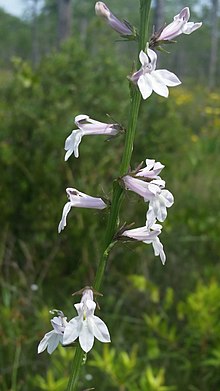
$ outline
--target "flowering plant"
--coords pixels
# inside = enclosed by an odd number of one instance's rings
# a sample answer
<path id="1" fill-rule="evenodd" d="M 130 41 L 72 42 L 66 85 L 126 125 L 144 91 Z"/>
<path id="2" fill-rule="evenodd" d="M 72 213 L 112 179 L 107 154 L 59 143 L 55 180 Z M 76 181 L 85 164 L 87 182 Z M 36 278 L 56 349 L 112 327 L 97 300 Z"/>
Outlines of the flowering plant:
<path id="1" fill-rule="evenodd" d="M 46 349 L 51 354 L 60 343 L 64 346 L 75 344 L 76 348 L 73 369 L 70 375 L 67 391 L 73 391 L 77 390 L 77 384 L 84 355 L 92 349 L 95 338 L 104 343 L 110 343 L 110 335 L 106 324 L 98 317 L 94 313 L 97 307 L 94 297 L 102 284 L 109 253 L 118 240 L 128 240 L 152 244 L 155 256 L 160 256 L 161 262 L 165 265 L 166 257 L 159 235 L 162 231 L 162 225 L 157 222 L 163 223 L 167 216 L 167 209 L 173 205 L 174 198 L 171 192 L 165 188 L 166 182 L 159 176 L 165 165 L 152 159 L 147 158 L 144 167 L 141 163 L 135 170 L 131 172 L 131 161 L 139 110 L 142 98 L 145 100 L 150 97 L 153 91 L 162 96 L 167 98 L 169 94 L 168 87 L 173 87 L 181 84 L 179 78 L 173 73 L 165 69 L 156 69 L 157 55 L 154 49 L 162 42 L 169 41 L 182 33 L 189 34 L 200 27 L 201 23 L 188 22 L 190 14 L 187 6 L 174 18 L 172 23 L 158 32 L 149 40 L 147 36 L 149 14 L 151 2 L 150 0 L 140 0 L 140 25 L 139 34 L 128 22 L 119 20 L 103 2 L 97 2 L 95 6 L 96 14 L 104 18 L 111 27 L 122 36 L 128 39 L 136 39 L 138 43 L 138 57 L 136 71 L 128 78 L 130 83 L 130 104 L 124 146 L 118 177 L 113 181 L 111 201 L 107 201 L 102 197 L 94 197 L 81 192 L 71 187 L 66 188 L 68 201 L 64 206 L 62 216 L 58 228 L 59 233 L 64 229 L 67 223 L 67 216 L 72 207 L 95 209 L 104 209 L 108 206 L 108 216 L 105 236 L 95 278 L 92 284 L 93 288 L 87 287 L 80 291 L 82 297 L 80 302 L 74 305 L 78 315 L 68 321 L 60 310 L 51 321 L 53 330 L 45 334 L 38 347 L 38 352 L 42 353 Z M 122 130 L 118 124 L 109 124 L 92 119 L 87 115 L 80 114 L 75 117 L 75 123 L 77 127 L 67 138 L 65 144 L 65 162 L 74 153 L 75 157 L 79 158 L 79 146 L 83 136 L 90 135 L 101 135 L 114 136 Z M 123 224 L 123 228 L 119 229 L 120 211 L 124 195 L 127 191 L 131 191 L 142 197 L 144 203 L 145 225 L 140 227 L 131 229 L 129 225 Z"/>

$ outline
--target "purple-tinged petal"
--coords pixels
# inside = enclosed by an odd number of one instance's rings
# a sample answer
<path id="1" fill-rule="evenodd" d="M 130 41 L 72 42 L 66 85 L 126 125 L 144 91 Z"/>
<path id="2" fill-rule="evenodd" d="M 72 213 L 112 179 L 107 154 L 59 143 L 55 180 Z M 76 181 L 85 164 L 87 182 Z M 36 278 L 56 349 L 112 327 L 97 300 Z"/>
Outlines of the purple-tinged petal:
<path id="1" fill-rule="evenodd" d="M 190 17 L 190 12 L 189 7 L 186 7 L 182 9 L 178 15 L 174 16 L 174 20 L 183 20 L 184 22 L 188 22 L 188 21 Z"/>
<path id="2" fill-rule="evenodd" d="M 132 29 L 130 29 L 128 25 L 118 19 L 109 9 L 104 2 L 97 2 L 95 5 L 95 9 L 96 15 L 100 16 L 105 18 L 110 26 L 111 27 L 117 32 L 122 35 L 128 36 L 126 35 L 132 35 Z"/>
<path id="3" fill-rule="evenodd" d="M 183 33 L 188 35 L 190 34 L 202 26 L 202 22 L 192 23 L 194 22 L 190 22 L 186 23 L 183 27 Z"/>

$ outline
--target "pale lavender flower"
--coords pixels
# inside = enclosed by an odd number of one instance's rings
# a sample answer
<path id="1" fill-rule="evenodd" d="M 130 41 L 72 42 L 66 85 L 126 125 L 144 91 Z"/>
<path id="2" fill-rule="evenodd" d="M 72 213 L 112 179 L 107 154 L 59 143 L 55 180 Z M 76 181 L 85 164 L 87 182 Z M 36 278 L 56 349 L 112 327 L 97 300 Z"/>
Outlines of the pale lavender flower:
<path id="1" fill-rule="evenodd" d="M 75 117 L 75 123 L 78 129 L 72 131 L 72 133 L 68 136 L 66 140 L 64 149 L 67 151 L 65 155 L 65 160 L 66 162 L 73 152 L 77 159 L 79 156 L 79 145 L 83 136 L 88 135 L 104 135 L 111 136 L 116 135 L 119 131 L 121 127 L 117 124 L 109 124 L 100 122 L 92 119 L 86 115 L 79 115 Z"/>
<path id="2" fill-rule="evenodd" d="M 149 207 L 147 215 L 148 226 L 151 226 L 156 219 L 162 222 L 166 219 L 167 215 L 167 208 L 171 207 L 174 202 L 173 196 L 171 192 L 165 189 L 165 181 L 160 178 L 157 174 L 161 171 L 163 167 L 161 163 L 157 162 L 152 168 L 152 171 L 148 169 L 149 165 L 148 160 L 145 169 L 140 170 L 134 175 L 126 175 L 122 177 L 122 180 L 126 190 L 132 191 L 143 197 L 144 201 L 149 203 Z M 149 181 L 147 181 L 152 178 L 156 178 Z"/>
<path id="3" fill-rule="evenodd" d="M 47 349 L 47 352 L 50 354 L 56 349 L 59 343 L 63 344 L 63 336 L 65 328 L 68 323 L 67 324 L 67 319 L 62 312 L 63 311 L 56 311 L 56 312 L 61 315 L 55 317 L 51 319 L 51 323 L 53 327 L 53 330 L 45 334 L 45 335 L 38 345 L 38 353 L 40 353 Z"/>
<path id="4" fill-rule="evenodd" d="M 139 179 L 134 176 L 130 175 L 126 175 L 122 177 L 122 180 L 124 184 L 126 190 L 129 190 L 134 192 L 144 198 L 144 201 L 149 201 L 150 197 L 154 194 L 153 193 L 150 188 L 150 182 L 148 182 L 140 178 L 141 179 Z"/>
<path id="5" fill-rule="evenodd" d="M 165 187 L 165 182 L 158 176 L 164 167 L 164 165 L 159 162 L 157 162 L 153 159 L 146 159 L 145 162 L 146 166 L 142 168 L 142 164 L 133 172 L 129 174 L 122 177 L 122 180 L 127 190 L 130 190 L 135 192 L 144 198 L 145 201 L 149 201 L 150 196 L 155 193 L 154 185 L 162 187 Z"/>
<path id="6" fill-rule="evenodd" d="M 163 264 L 165 264 L 166 258 L 166 256 L 163 249 L 163 246 L 158 237 L 160 235 L 162 227 L 160 224 L 156 224 L 154 219 L 153 225 L 149 226 L 147 221 L 146 223 L 147 225 L 138 228 L 126 230 L 120 235 L 127 237 L 128 237 L 137 241 L 141 241 L 147 244 L 152 244 L 155 256 L 160 256 L 160 258 Z"/>
<path id="7" fill-rule="evenodd" d="M 60 233 L 65 227 L 67 223 L 67 216 L 70 211 L 72 207 L 86 208 L 99 209 L 103 209 L 107 207 L 105 203 L 102 199 L 97 197 L 93 197 L 81 192 L 76 189 L 72 188 L 67 188 L 66 190 L 67 196 L 69 200 L 64 206 L 61 220 L 60 221 L 58 228 L 58 232 Z"/>
<path id="8" fill-rule="evenodd" d="M 173 87 L 182 83 L 175 74 L 167 70 L 163 69 L 156 70 L 157 54 L 152 49 L 147 49 L 147 54 L 143 51 L 140 52 L 139 57 L 142 67 L 136 72 L 131 76 L 131 81 L 138 85 L 140 91 L 143 99 L 147 99 L 151 95 L 153 91 L 160 95 L 164 97 L 168 97 L 169 93 L 168 87 Z"/>
<path id="9" fill-rule="evenodd" d="M 165 166 L 159 162 L 155 162 L 155 160 L 153 159 L 146 159 L 145 164 L 146 162 L 146 166 L 143 168 L 139 169 L 137 173 L 135 174 L 137 178 L 138 177 L 144 177 L 154 179 L 158 178 L 158 176 L 162 170 Z"/>
<path id="10" fill-rule="evenodd" d="M 157 41 L 163 41 L 172 40 L 176 37 L 183 33 L 186 34 L 190 34 L 202 26 L 202 22 L 198 22 L 196 23 L 192 22 L 188 22 L 188 21 L 190 17 L 190 11 L 188 7 L 186 7 L 182 9 L 178 15 L 174 16 L 174 20 L 163 29 L 157 38 Z"/>
<path id="11" fill-rule="evenodd" d="M 97 2 L 95 5 L 95 11 L 97 15 L 105 18 L 110 26 L 117 32 L 121 35 L 124 36 L 129 36 L 135 34 L 132 30 L 132 28 L 129 23 L 125 21 L 123 22 L 118 19 L 109 9 L 104 2 Z"/>
<path id="12" fill-rule="evenodd" d="M 154 220 L 156 219 L 162 222 L 166 219 L 167 215 L 167 208 L 169 208 L 173 205 L 174 201 L 174 198 L 171 192 L 158 186 L 151 186 L 151 191 L 154 195 L 149 198 L 149 207 L 146 215 L 148 224 L 151 225 Z"/>
<path id="13" fill-rule="evenodd" d="M 85 288 L 82 294 L 81 302 L 74 305 L 77 311 L 78 315 L 69 321 L 65 329 L 64 334 L 64 344 L 69 344 L 73 342 L 78 338 L 80 345 L 84 352 L 88 352 L 92 349 L 94 342 L 94 338 L 96 338 L 100 341 L 106 343 L 110 342 L 110 337 L 108 329 L 105 323 L 98 317 L 94 315 L 96 304 L 93 300 L 93 291 L 89 288 Z"/>

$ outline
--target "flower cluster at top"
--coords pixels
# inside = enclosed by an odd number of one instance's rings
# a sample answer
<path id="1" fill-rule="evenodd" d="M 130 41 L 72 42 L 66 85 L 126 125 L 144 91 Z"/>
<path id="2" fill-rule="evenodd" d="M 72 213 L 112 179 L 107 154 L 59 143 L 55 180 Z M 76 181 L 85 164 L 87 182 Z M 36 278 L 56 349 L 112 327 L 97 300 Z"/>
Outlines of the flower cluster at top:
<path id="1" fill-rule="evenodd" d="M 157 53 L 151 48 L 158 47 L 163 44 L 174 42 L 173 39 L 183 33 L 186 34 L 190 34 L 202 26 L 202 22 L 195 23 L 193 22 L 188 22 L 190 15 L 190 11 L 188 7 L 182 9 L 180 13 L 175 16 L 173 22 L 163 27 L 151 37 L 149 43 L 146 44 L 146 52 L 142 50 L 139 54 L 139 60 L 141 64 L 141 68 L 138 71 L 134 72 L 130 79 L 133 83 L 137 85 L 143 98 L 146 99 L 151 95 L 153 91 L 162 96 L 167 98 L 169 94 L 168 87 L 173 87 L 182 83 L 175 74 L 165 69 L 156 69 L 157 57 Z M 127 37 L 129 35 L 136 39 L 138 35 L 133 33 L 137 29 L 130 27 L 127 29 L 125 23 L 116 18 L 103 2 L 97 2 L 95 7 L 97 15 L 101 16 L 106 19 L 109 25 L 122 36 Z"/>
<path id="2" fill-rule="evenodd" d="M 74 305 L 79 316 L 74 317 L 68 322 L 62 311 L 56 310 L 50 312 L 57 315 L 51 321 L 53 328 L 53 330 L 45 334 L 45 335 L 38 345 L 38 353 L 40 353 L 47 349 L 48 353 L 51 354 L 57 347 L 59 343 L 65 346 L 71 344 L 79 338 L 80 345 L 83 351 L 87 353 L 92 349 L 94 342 L 94 338 L 96 338 L 100 341 L 106 343 L 110 342 L 110 337 L 108 329 L 104 322 L 98 317 L 93 314 L 96 308 L 96 304 L 93 298 L 93 289 L 87 287 L 78 293 L 82 293 L 81 302 Z"/>

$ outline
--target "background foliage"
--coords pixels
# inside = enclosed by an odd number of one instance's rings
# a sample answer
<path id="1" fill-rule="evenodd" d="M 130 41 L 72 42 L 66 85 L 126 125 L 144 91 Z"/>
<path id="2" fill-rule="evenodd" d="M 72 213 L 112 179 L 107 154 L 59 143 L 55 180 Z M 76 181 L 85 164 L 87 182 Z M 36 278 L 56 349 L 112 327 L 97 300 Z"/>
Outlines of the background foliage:
<path id="1" fill-rule="evenodd" d="M 123 147 L 123 135 L 107 141 L 103 137 L 85 138 L 80 147 L 80 158 L 63 162 L 63 144 L 73 127 L 73 117 L 81 112 L 101 121 L 111 121 L 106 114 L 126 127 L 129 101 L 129 92 L 126 77 L 131 71 L 131 57 L 135 51 L 135 44 L 115 42 L 116 36 L 102 21 L 96 19 L 90 2 L 82 1 L 74 4 L 74 36 L 56 50 L 53 28 L 56 24 L 56 10 L 53 1 L 48 2 L 38 17 L 41 24 L 50 15 L 49 34 L 39 49 L 41 53 L 39 63 L 33 67 L 31 61 L 30 19 L 20 20 L 1 12 L 0 18 L 14 24 L 13 30 L 0 45 L 2 68 L 0 74 L 0 109 L 1 129 L 0 138 L 1 212 L 0 216 L 1 314 L 0 388 L 4 391 L 64 390 L 74 349 L 60 348 L 50 357 L 45 353 L 38 357 L 36 353 L 37 345 L 43 334 L 49 330 L 49 308 L 59 308 L 71 317 L 75 316 L 71 294 L 92 281 L 96 270 L 107 213 L 88 210 L 71 210 L 67 227 L 58 237 L 57 227 L 66 198 L 65 188 L 71 186 L 91 195 L 111 196 L 111 182 L 117 175 Z M 150 246 L 119 243 L 112 251 L 103 289 L 104 298 L 100 298 L 101 316 L 111 330 L 112 344 L 104 347 L 96 341 L 95 348 L 88 356 L 81 383 L 82 390 L 102 385 L 102 390 L 136 391 L 198 391 L 217 390 L 220 383 L 220 331 L 219 244 L 220 222 L 219 166 L 220 91 L 217 84 L 213 91 L 208 90 L 206 78 L 210 32 L 208 8 L 200 6 L 195 20 L 205 19 L 205 27 L 191 36 L 178 38 L 178 45 L 170 48 L 171 55 L 161 54 L 161 64 L 167 64 L 184 82 L 182 86 L 172 90 L 167 100 L 154 95 L 142 105 L 132 163 L 134 168 L 147 157 L 157 159 L 166 165 L 163 176 L 175 197 L 175 203 L 164 226 L 162 237 L 168 260 L 165 267 L 154 257 Z M 122 208 L 121 221 L 134 222 L 139 226 L 144 223 L 144 203 L 129 192 Z M 135 24 L 136 7 L 111 1 L 118 14 L 123 14 Z M 168 1 L 166 11 L 170 16 L 178 12 L 174 2 Z M 177 57 L 178 52 L 185 57 L 184 64 Z"/>

